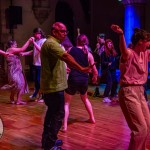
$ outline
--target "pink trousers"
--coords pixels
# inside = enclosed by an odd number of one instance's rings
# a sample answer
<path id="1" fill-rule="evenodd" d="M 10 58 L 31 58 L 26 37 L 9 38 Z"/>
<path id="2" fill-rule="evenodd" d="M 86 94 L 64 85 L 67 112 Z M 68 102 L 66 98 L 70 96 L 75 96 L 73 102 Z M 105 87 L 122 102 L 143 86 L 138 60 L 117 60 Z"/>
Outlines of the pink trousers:
<path id="1" fill-rule="evenodd" d="M 121 87 L 119 91 L 119 97 L 120 105 L 126 120 L 129 127 L 131 131 L 131 136 L 129 145 L 128 150 L 146 150 L 146 143 L 147 137 L 150 131 L 150 114 L 146 100 L 144 96 L 144 87 L 142 86 L 124 86 L 126 87 Z"/>

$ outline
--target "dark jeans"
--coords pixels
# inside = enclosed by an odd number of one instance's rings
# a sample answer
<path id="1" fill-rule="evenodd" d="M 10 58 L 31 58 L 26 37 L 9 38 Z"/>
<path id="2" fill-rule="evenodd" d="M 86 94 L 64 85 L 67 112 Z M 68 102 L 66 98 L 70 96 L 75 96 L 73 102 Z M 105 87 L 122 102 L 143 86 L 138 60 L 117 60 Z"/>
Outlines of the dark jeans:
<path id="1" fill-rule="evenodd" d="M 60 91 L 60 92 L 49 93 L 47 94 L 43 94 L 44 101 L 47 106 L 48 109 L 47 110 L 44 122 L 44 128 L 42 138 L 42 144 L 43 148 L 50 148 L 54 146 L 55 142 L 57 139 L 57 135 L 62 125 L 62 121 L 64 117 L 64 91 Z"/>
<path id="2" fill-rule="evenodd" d="M 34 96 L 35 98 L 38 93 L 40 88 L 40 78 L 41 66 L 34 66 L 33 64 L 33 73 L 35 86 L 35 90 L 33 94 L 33 98 Z"/>
<path id="3" fill-rule="evenodd" d="M 106 76 L 106 86 L 104 91 L 104 95 L 102 96 L 107 97 L 109 96 L 109 93 L 111 97 L 112 97 L 116 96 L 117 92 L 117 89 L 118 83 L 116 75 L 116 71 L 113 71 L 107 70 L 106 74 L 105 72 Z"/>

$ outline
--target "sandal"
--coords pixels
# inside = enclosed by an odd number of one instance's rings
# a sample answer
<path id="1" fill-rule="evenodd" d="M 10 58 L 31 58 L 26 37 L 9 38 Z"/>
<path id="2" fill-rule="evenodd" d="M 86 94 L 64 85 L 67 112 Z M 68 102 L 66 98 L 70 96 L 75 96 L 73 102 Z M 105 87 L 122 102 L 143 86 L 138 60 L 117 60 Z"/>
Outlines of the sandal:
<path id="1" fill-rule="evenodd" d="M 14 100 L 10 100 L 11 105 L 12 104 L 15 104 L 15 101 Z"/>
<path id="2" fill-rule="evenodd" d="M 26 105 L 27 103 L 23 101 L 18 101 L 20 102 L 16 102 L 16 105 Z"/>

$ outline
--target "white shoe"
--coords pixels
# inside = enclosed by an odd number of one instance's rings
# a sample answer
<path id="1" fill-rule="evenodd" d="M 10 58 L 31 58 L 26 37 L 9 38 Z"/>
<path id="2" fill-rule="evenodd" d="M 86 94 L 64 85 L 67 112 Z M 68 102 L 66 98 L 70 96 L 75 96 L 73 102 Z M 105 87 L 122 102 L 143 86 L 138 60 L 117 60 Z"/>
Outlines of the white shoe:
<path id="1" fill-rule="evenodd" d="M 30 95 L 29 98 L 32 99 L 36 98 L 36 96 Z"/>
<path id="2" fill-rule="evenodd" d="M 110 103 L 111 101 L 108 97 L 104 97 L 103 100 L 104 103 Z"/>
<path id="3" fill-rule="evenodd" d="M 36 102 L 43 103 L 45 101 L 42 99 L 40 99 Z"/>

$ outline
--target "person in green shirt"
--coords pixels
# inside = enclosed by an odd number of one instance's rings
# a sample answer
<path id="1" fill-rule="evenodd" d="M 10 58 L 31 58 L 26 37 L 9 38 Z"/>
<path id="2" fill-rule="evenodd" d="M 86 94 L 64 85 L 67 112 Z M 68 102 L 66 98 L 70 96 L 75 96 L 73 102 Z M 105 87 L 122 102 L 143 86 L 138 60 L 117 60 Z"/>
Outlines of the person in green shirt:
<path id="1" fill-rule="evenodd" d="M 58 139 L 57 135 L 62 125 L 62 121 L 64 117 L 64 90 L 68 87 L 67 82 L 66 68 L 65 63 L 71 68 L 74 68 L 86 73 L 90 72 L 91 69 L 94 64 L 90 66 L 86 67 L 83 67 L 78 64 L 70 54 L 69 54 L 62 48 L 61 43 L 66 37 L 68 32 L 66 27 L 63 23 L 59 22 L 55 22 L 52 26 L 51 31 L 51 36 L 49 36 L 43 45 L 41 49 L 41 77 L 40 82 L 41 86 L 41 90 L 43 94 L 44 101 L 47 107 L 47 110 L 44 122 L 44 127 L 42 137 L 42 146 L 45 150 L 49 150 L 54 147 L 61 149 L 62 141 Z"/>

